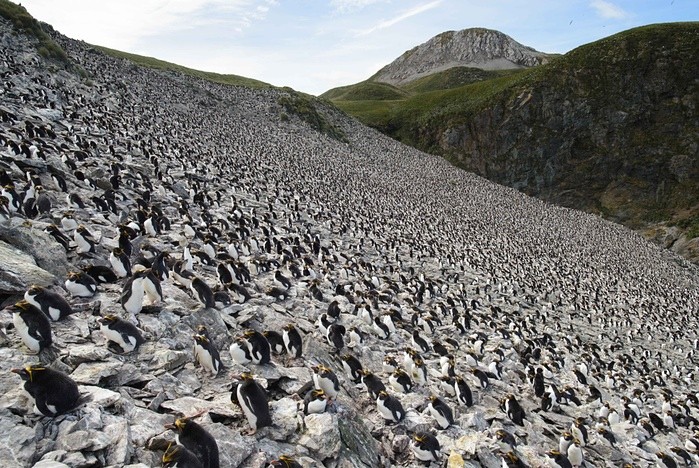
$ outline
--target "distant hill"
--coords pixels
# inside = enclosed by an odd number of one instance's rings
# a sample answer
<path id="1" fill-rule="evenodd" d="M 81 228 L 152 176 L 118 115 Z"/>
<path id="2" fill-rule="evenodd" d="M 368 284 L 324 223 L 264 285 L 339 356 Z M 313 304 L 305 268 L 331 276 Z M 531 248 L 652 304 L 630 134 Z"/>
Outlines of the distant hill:
<path id="1" fill-rule="evenodd" d="M 436 73 L 395 88 L 408 96 L 389 100 L 353 99 L 349 90 L 335 98 L 336 89 L 323 95 L 360 120 L 403 142 L 444 157 L 467 170 L 551 202 L 594 213 L 626 225 L 697 262 L 699 254 L 699 116 L 696 104 L 699 91 L 699 22 L 651 25 L 626 31 L 576 49 L 541 66 L 483 77 L 480 81 L 454 78 L 456 68 Z M 414 88 L 422 80 L 430 80 L 434 85 Z"/>
<path id="2" fill-rule="evenodd" d="M 386 83 L 399 86 L 429 75 L 456 67 L 476 68 L 482 70 L 502 70 L 526 68 L 547 63 L 552 56 L 535 50 L 519 43 L 510 37 L 498 31 L 482 28 L 472 28 L 459 31 L 447 31 L 404 53 L 390 64 L 384 67 L 372 77 L 371 81 Z"/>

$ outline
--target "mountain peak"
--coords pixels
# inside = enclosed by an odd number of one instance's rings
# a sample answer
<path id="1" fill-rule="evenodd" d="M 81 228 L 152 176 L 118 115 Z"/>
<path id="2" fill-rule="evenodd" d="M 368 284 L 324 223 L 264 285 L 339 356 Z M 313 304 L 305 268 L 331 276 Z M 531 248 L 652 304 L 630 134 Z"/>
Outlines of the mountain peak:
<path id="1" fill-rule="evenodd" d="M 396 85 L 401 85 L 427 75 L 454 67 L 461 66 L 490 70 L 516 69 L 535 66 L 549 62 L 550 55 L 523 45 L 501 32 L 484 28 L 471 28 L 458 31 L 446 31 L 435 36 L 426 42 L 405 52 L 390 64 L 384 67 L 374 76 L 372 80 Z"/>

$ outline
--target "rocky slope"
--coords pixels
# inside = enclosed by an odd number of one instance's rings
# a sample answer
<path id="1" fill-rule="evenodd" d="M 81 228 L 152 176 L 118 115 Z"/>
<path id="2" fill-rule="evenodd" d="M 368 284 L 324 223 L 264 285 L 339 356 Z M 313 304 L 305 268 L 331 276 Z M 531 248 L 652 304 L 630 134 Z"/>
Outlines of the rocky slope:
<path id="1" fill-rule="evenodd" d="M 699 114 L 696 107 L 699 39 L 698 22 L 656 25 L 630 30 L 579 48 L 540 67 L 445 91 L 414 96 L 397 101 L 336 102 L 339 106 L 389 135 L 423 150 L 442 155 L 463 168 L 547 201 L 597 214 L 635 229 L 652 239 L 694 261 L 699 261 L 699 155 L 697 136 L 699 132 Z"/>
<path id="2" fill-rule="evenodd" d="M 465 67 L 492 70 L 515 69 L 540 65 L 548 62 L 551 56 L 519 43 L 510 37 L 498 31 L 481 28 L 471 28 L 458 31 L 448 31 L 440 34 L 406 52 L 374 75 L 370 80 L 401 86 L 422 77 L 456 67 Z"/>
<path id="3" fill-rule="evenodd" d="M 172 72 L 147 69 L 104 55 L 86 44 L 54 36 L 70 58 L 69 66 L 40 57 L 34 37 L 21 35 L 0 18 L 0 71 L 4 79 L 0 97 L 1 168 L 11 187 L 23 195 L 41 185 L 52 206 L 46 214 L 33 213 L 31 202 L 1 222 L 0 289 L 4 307 L 13 304 L 35 282 L 65 296 L 76 313 L 52 325 L 54 348 L 32 356 L 20 339 L 9 312 L 3 312 L 0 346 L 0 465 L 10 467 L 161 466 L 163 451 L 175 434 L 164 426 L 180 416 L 193 417 L 217 439 L 222 466 L 262 467 L 285 453 L 307 467 L 421 466 L 410 446 L 416 432 L 433 433 L 441 447 L 432 466 L 497 467 L 520 460 L 526 466 L 545 466 L 577 417 L 589 436 L 578 441 L 588 466 L 656 466 L 660 450 L 679 460 L 674 448 L 690 447 L 699 412 L 696 382 L 697 314 L 699 304 L 698 269 L 624 228 L 591 215 L 552 206 L 453 167 L 440 158 L 406 147 L 317 102 L 305 101 L 287 91 L 224 86 Z M 109 258 L 127 224 L 134 230 L 132 265 L 161 252 L 170 252 L 169 276 L 161 281 L 162 297 L 135 314 L 126 311 L 119 300 L 127 278 L 101 284 L 93 298 L 74 297 L 65 290 L 66 273 L 90 265 L 110 266 Z M 12 369 L 38 362 L 69 374 L 87 399 L 80 407 L 54 418 L 36 414 Z M 303 336 L 303 356 L 274 355 L 268 365 L 233 362 L 228 346 L 247 329 L 278 331 L 293 323 Z M 267 389 L 273 424 L 250 436 L 241 409 L 230 402 L 231 384 L 247 370 Z M 349 352 L 378 377 L 407 411 L 400 423 L 388 424 L 363 385 L 355 383 L 337 356 Z M 305 415 L 299 406 L 317 363 L 335 371 L 341 391 L 325 413 Z M 110 313 L 137 324 L 147 341 L 135 352 L 123 354 L 108 346 L 97 321 Z M 192 252 L 192 273 L 233 302 L 205 308 L 174 271 Z M 194 362 L 193 334 L 204 324 L 226 367 L 215 378 Z M 404 395 L 392 387 L 383 362 L 388 355 L 403 365 L 424 365 L 426 379 Z M 335 300 L 340 308 L 337 321 L 348 331 L 335 345 L 320 331 L 319 320 Z M 439 377 L 453 374 L 463 379 L 473 393 L 472 406 L 458 401 Z M 443 430 L 428 407 L 431 395 L 438 396 L 454 411 L 454 422 Z M 527 374 L 541 369 L 549 398 L 538 398 Z M 504 411 L 506 396 L 514 395 L 526 412 L 523 422 Z M 419 360 L 404 360 L 404 349 L 420 347 L 413 334 L 428 340 Z M 66 250 L 44 230 L 52 223 L 72 241 Z M 96 246 L 83 252 L 77 224 L 91 231 Z M 662 430 L 640 423 L 660 414 L 669 426 Z M 631 397 L 642 421 L 622 416 Z M 367 317 L 369 313 L 390 329 L 387 339 Z M 454 357 L 450 367 L 440 362 L 440 344 Z M 237 275 L 226 281 L 219 267 L 228 265 Z M 362 344 L 348 332 L 353 326 L 363 333 Z M 274 280 L 278 272 L 290 280 L 288 287 Z M 491 372 L 485 389 L 478 373 Z"/>

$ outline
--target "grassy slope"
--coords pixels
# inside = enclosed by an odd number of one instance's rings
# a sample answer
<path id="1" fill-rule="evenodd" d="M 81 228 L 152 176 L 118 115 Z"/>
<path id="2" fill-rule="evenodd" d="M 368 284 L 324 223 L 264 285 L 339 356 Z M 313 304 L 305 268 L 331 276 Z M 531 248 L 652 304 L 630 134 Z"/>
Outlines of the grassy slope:
<path id="1" fill-rule="evenodd" d="M 0 0 L 0 16 L 10 21 L 16 29 L 34 38 L 38 41 L 37 46 L 38 51 L 43 57 L 60 61 L 66 63 L 68 62 L 68 57 L 64 50 L 53 41 L 43 29 L 39 22 L 30 15 L 24 7 L 6 0 Z"/>
<path id="2" fill-rule="evenodd" d="M 197 70 L 154 58 L 120 51 L 100 46 L 93 46 L 98 50 L 113 57 L 126 59 L 136 64 L 154 69 L 179 72 L 191 76 L 214 82 L 223 84 L 256 88 L 261 88 L 272 87 L 267 83 L 253 79 L 231 74 L 222 74 Z"/>

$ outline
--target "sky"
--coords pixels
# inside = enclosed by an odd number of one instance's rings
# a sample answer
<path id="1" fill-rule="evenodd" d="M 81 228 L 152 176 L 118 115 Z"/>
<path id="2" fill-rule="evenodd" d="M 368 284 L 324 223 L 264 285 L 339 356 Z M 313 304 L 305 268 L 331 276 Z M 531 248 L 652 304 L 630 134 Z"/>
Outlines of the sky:
<path id="1" fill-rule="evenodd" d="M 316 95 L 335 87 L 363 81 L 406 51 L 445 31 L 481 27 L 499 30 L 521 43 L 543 52 L 564 53 L 579 46 L 633 27 L 655 23 L 699 20 L 699 0 L 313 0 L 22 0 L 21 4 L 36 18 L 49 24 L 67 36 L 94 44 L 160 59 L 201 70 L 240 75 Z"/>

